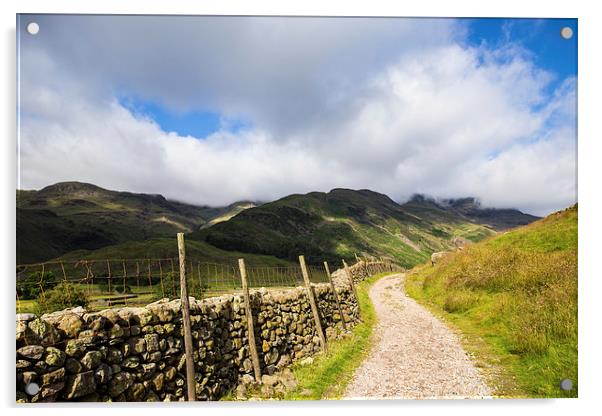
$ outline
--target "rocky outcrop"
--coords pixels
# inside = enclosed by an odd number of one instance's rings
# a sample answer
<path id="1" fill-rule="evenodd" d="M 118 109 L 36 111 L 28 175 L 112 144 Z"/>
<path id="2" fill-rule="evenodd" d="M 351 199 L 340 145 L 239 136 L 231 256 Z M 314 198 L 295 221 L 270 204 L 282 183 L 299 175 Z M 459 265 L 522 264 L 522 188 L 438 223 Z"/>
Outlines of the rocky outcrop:
<path id="1" fill-rule="evenodd" d="M 17 402 L 77 401 L 183 401 L 186 393 L 184 345 L 180 301 L 164 299 L 143 307 L 112 309 L 91 313 L 80 307 L 37 317 L 30 314 L 17 315 L 16 335 Z M 253 378 L 253 366 L 250 358 L 243 296 L 236 294 L 198 300 L 190 297 L 190 312 L 194 352 L 196 400 L 213 400 Z M 321 349 L 305 287 L 297 287 L 284 290 L 255 290 L 250 295 L 257 347 L 264 382 L 275 387 L 294 383 L 286 377 L 275 383 L 271 376 L 289 374 L 284 370 L 294 361 L 307 358 Z M 338 273 L 333 280 L 343 310 L 340 314 L 329 284 L 317 284 L 313 287 L 323 328 L 328 339 L 339 337 L 343 332 L 343 319 L 350 327 L 359 320 L 357 303 L 345 274 Z M 372 265 L 360 267 L 352 266 L 353 277 L 360 280 L 371 272 Z M 25 388 L 35 383 L 40 389 Z"/>

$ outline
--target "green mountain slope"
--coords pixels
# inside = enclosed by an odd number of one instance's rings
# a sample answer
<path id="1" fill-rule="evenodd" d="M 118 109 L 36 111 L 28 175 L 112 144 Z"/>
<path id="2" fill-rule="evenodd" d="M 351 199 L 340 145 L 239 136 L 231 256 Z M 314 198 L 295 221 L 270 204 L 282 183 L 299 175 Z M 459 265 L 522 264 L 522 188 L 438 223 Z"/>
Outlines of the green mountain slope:
<path id="1" fill-rule="evenodd" d="M 434 268 L 429 264 L 414 269 L 406 278 L 406 288 L 409 294 L 439 312 L 462 330 L 469 349 L 484 363 L 484 367 L 501 369 L 492 379 L 499 394 L 535 397 L 577 397 L 577 234 L 578 210 L 576 205 L 531 224 L 491 238 L 445 257 Z M 575 383 L 575 389 L 567 392 L 560 390 L 559 382 L 567 377 Z"/>
<path id="2" fill-rule="evenodd" d="M 160 195 L 140 194 L 107 190 L 94 185 L 76 182 L 64 182 L 49 186 L 38 191 L 17 191 L 17 263 L 26 263 L 47 260 L 77 249 L 94 249 L 128 241 L 141 241 L 151 238 L 172 236 L 178 232 L 190 232 L 211 221 L 215 218 L 227 217 L 232 210 L 239 212 L 244 205 L 236 204 L 226 207 L 197 206 L 169 200 Z"/>
<path id="3" fill-rule="evenodd" d="M 409 267 L 425 261 L 432 252 L 454 248 L 453 238 L 458 237 L 476 241 L 493 234 L 493 230 L 473 222 L 428 200 L 416 198 L 404 205 L 399 205 L 385 195 L 366 190 L 335 189 L 327 193 L 315 192 L 304 195 L 295 194 L 255 208 L 247 209 L 229 220 L 215 225 L 208 229 L 194 232 L 188 238 L 204 241 L 225 250 L 236 250 L 253 253 L 271 254 L 281 258 L 294 259 L 302 252 L 310 259 L 326 259 L 338 264 L 341 258 L 352 259 L 355 253 L 362 255 L 371 255 L 387 257 L 404 266 Z"/>
<path id="4" fill-rule="evenodd" d="M 132 241 L 109 246 L 94 250 L 75 250 L 64 255 L 59 258 L 66 261 L 73 260 L 120 259 L 144 259 L 177 258 L 177 238 L 154 238 L 146 241 Z M 247 266 L 290 266 L 291 262 L 271 256 L 244 253 L 233 251 L 227 251 L 214 247 L 207 243 L 200 241 L 186 240 L 186 260 L 196 262 L 226 264 L 237 264 L 238 259 L 244 257 Z"/>

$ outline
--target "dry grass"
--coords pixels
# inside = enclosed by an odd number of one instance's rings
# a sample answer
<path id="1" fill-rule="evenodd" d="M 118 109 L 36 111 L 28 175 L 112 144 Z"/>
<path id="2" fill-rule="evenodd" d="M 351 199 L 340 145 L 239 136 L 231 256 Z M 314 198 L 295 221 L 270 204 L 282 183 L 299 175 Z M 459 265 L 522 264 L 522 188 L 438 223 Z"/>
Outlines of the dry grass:
<path id="1" fill-rule="evenodd" d="M 534 397 L 577 397 L 577 207 L 575 206 L 530 225 L 493 238 L 442 259 L 436 267 L 421 266 L 408 276 L 407 290 L 411 296 L 439 310 L 462 331 L 471 336 L 482 338 L 491 348 L 486 355 L 506 367 L 506 372 L 516 385 L 510 394 Z M 563 378 L 572 378 L 576 388 L 569 392 L 560 391 L 558 384 Z M 499 384 L 508 386 L 508 379 Z M 505 389 L 500 394 L 507 395 L 509 390 Z"/>

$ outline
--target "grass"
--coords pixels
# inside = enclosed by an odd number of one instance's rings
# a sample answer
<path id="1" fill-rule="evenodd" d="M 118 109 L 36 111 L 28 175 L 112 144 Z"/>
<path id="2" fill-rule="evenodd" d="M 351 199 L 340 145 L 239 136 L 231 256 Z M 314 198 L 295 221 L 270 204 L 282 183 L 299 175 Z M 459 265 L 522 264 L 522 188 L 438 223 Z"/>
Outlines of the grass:
<path id="1" fill-rule="evenodd" d="M 419 266 L 409 273 L 405 283 L 407 293 L 460 330 L 465 347 L 484 370 L 497 395 L 504 397 L 578 397 L 577 371 L 577 207 L 575 206 L 529 225 L 489 239 L 446 257 L 434 267 L 427 265 Z M 574 384 L 573 390 L 566 392 L 558 387 L 563 378 L 570 378 Z"/>
<path id="2" fill-rule="evenodd" d="M 355 370 L 369 353 L 371 344 L 371 335 L 377 320 L 374 308 L 368 294 L 369 288 L 379 279 L 392 273 L 383 273 L 372 276 L 358 285 L 357 289 L 363 321 L 354 327 L 350 336 L 340 340 L 332 341 L 328 344 L 328 352 L 315 356 L 312 364 L 303 366 L 299 364 L 294 364 L 292 370 L 299 384 L 297 388 L 289 392 L 284 396 L 284 400 L 307 400 L 336 399 L 341 397 Z"/>

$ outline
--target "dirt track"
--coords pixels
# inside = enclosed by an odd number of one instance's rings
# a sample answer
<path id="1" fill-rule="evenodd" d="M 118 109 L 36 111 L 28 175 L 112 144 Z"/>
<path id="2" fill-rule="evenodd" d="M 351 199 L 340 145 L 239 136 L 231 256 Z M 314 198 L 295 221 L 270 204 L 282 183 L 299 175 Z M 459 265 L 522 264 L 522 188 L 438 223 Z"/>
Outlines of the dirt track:
<path id="1" fill-rule="evenodd" d="M 464 351 L 456 335 L 429 312 L 406 295 L 403 289 L 403 273 L 379 279 L 370 290 L 369 294 L 374 304 L 378 320 L 374 336 L 374 345 L 368 357 L 355 372 L 345 394 L 346 399 L 376 399 L 380 398 L 397 399 L 461 398 L 481 398 L 490 396 L 491 392 L 478 371 Z"/>

